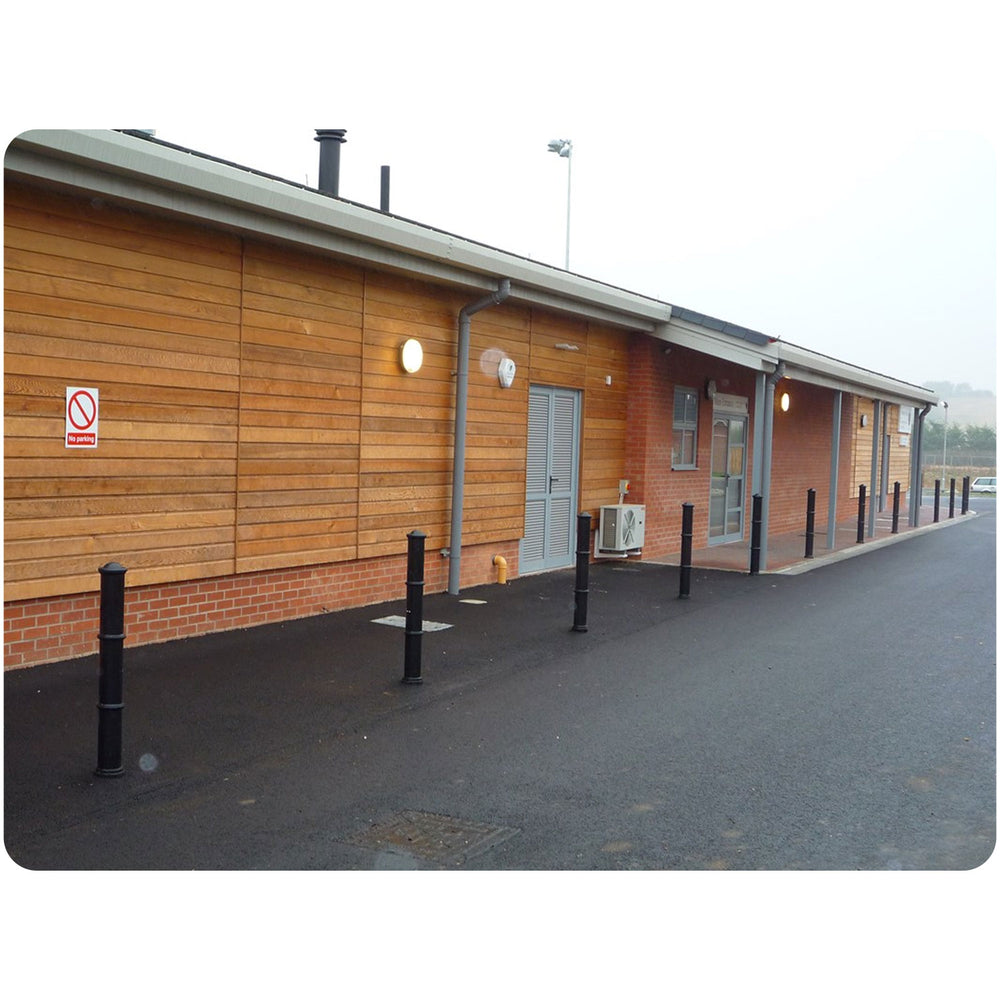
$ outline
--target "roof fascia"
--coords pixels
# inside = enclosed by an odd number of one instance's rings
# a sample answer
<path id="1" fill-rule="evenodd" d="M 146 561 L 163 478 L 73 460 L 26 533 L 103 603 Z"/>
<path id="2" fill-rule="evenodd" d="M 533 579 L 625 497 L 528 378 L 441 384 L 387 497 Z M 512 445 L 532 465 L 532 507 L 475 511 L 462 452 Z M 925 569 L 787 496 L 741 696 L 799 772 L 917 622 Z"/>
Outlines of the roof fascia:
<path id="1" fill-rule="evenodd" d="M 873 372 L 853 366 L 782 341 L 777 341 L 780 359 L 785 362 L 784 374 L 788 378 L 904 406 L 938 405 L 938 398 L 932 391 Z"/>
<path id="2" fill-rule="evenodd" d="M 33 179 L 41 179 L 59 186 L 215 224 L 243 233 L 337 254 L 404 273 L 478 291 L 495 288 L 498 276 L 511 279 L 511 299 L 646 332 L 670 318 L 670 305 L 371 209 L 230 165 L 112 131 L 39 130 L 25 133 L 12 142 L 5 157 L 5 172 Z"/>
<path id="3" fill-rule="evenodd" d="M 671 318 L 669 322 L 655 330 L 653 335 L 666 342 L 683 347 L 757 371 L 773 372 L 779 360 L 774 344 L 759 346 L 720 331 L 708 329 L 690 321 Z"/>

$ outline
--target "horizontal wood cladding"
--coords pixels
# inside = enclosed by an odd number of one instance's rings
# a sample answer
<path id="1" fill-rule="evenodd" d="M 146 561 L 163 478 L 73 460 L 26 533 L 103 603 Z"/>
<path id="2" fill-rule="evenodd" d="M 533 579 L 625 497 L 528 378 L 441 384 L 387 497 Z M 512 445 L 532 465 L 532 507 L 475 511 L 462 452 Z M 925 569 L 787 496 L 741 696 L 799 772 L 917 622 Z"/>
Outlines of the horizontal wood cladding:
<path id="1" fill-rule="evenodd" d="M 321 257 L 248 243 L 243 262 L 242 368 L 236 527 L 236 573 L 351 559 L 356 556 L 356 529 L 364 276 L 362 270 L 333 263 Z"/>
<path id="2" fill-rule="evenodd" d="M 461 292 L 114 206 L 12 184 L 5 191 L 5 600 L 93 591 L 99 565 L 114 560 L 128 566 L 130 584 L 140 585 L 401 555 L 413 528 L 426 532 L 428 552 L 450 544 L 458 313 L 471 297 Z M 471 328 L 462 545 L 514 545 L 523 533 L 528 389 L 533 382 L 583 390 L 581 500 L 584 506 L 614 501 L 624 469 L 627 334 L 508 303 L 476 313 Z M 99 448 L 65 449 L 65 390 L 69 384 L 100 389 Z M 425 349 L 422 369 L 408 376 L 399 365 L 399 348 L 411 336 Z M 501 388 L 496 369 L 505 357 L 518 365 L 513 387 Z"/>
<path id="3" fill-rule="evenodd" d="M 233 572 L 233 514 L 237 463 L 241 244 L 236 238 L 160 220 L 106 205 L 7 184 L 5 191 L 5 326 L 4 349 L 5 475 L 5 600 L 94 590 L 99 566 L 113 559 L 129 567 L 131 583 L 177 580 Z M 100 388 L 99 448 L 68 451 L 63 445 L 65 390 L 69 384 Z"/>

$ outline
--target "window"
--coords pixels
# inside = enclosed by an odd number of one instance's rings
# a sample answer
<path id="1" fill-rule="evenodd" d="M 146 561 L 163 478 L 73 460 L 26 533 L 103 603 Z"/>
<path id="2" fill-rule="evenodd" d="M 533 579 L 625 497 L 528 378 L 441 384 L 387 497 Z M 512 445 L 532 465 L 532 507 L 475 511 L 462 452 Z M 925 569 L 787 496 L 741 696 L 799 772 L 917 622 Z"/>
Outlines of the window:
<path id="1" fill-rule="evenodd" d="M 696 390 L 677 386 L 674 391 L 674 405 L 672 451 L 672 469 L 696 469 L 697 443 L 698 395 Z"/>

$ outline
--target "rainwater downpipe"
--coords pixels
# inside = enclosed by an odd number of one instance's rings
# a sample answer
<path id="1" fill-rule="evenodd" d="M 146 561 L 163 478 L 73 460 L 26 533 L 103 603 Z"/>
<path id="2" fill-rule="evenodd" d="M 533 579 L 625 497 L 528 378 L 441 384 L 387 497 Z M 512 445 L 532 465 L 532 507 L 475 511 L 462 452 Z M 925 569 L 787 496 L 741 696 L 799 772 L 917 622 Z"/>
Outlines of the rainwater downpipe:
<path id="1" fill-rule="evenodd" d="M 922 440 L 924 419 L 931 409 L 930 404 L 926 404 L 923 409 L 918 411 L 914 407 L 916 417 L 914 430 L 911 441 L 910 500 L 909 523 L 912 528 L 919 525 L 919 510 L 922 505 Z"/>
<path id="2" fill-rule="evenodd" d="M 767 570 L 767 542 L 769 523 L 769 503 L 771 483 L 771 467 L 772 461 L 775 387 L 784 375 L 785 361 L 779 361 L 775 370 L 766 377 L 765 384 L 764 417 L 764 428 L 761 477 L 761 514 L 760 569 Z"/>
<path id="3" fill-rule="evenodd" d="M 506 277 L 499 281 L 498 289 L 475 302 L 460 309 L 456 377 L 455 416 L 451 529 L 449 555 L 448 594 L 458 596 L 460 588 L 461 537 L 463 517 L 465 457 L 471 317 L 479 311 L 502 303 L 510 295 L 510 281 Z"/>
<path id="4" fill-rule="evenodd" d="M 830 483 L 828 507 L 827 546 L 828 550 L 833 551 L 835 547 L 836 536 L 837 500 L 839 481 L 839 458 L 841 443 L 841 431 L 843 390 L 836 390 L 834 394 L 832 421 L 830 476 Z"/>
<path id="5" fill-rule="evenodd" d="M 881 400 L 873 399 L 873 408 L 872 451 L 870 482 L 868 492 L 868 525 L 867 530 L 869 538 L 874 537 L 876 528 L 878 476 L 881 437 L 880 432 L 880 421 L 882 410 Z"/>

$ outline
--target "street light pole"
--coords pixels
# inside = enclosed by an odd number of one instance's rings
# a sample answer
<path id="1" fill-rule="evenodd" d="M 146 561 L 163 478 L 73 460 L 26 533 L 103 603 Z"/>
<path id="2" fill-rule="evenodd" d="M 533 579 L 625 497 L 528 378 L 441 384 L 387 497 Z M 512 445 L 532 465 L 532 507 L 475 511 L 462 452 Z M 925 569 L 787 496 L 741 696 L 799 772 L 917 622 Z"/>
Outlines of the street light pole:
<path id="1" fill-rule="evenodd" d="M 948 403 L 945 401 L 941 401 L 944 408 L 944 423 L 943 446 L 942 471 L 942 483 L 946 482 L 947 454 L 947 442 L 948 420 Z"/>
<path id="2" fill-rule="evenodd" d="M 548 150 L 562 157 L 567 159 L 567 198 L 566 221 L 565 270 L 569 270 L 571 189 L 572 140 L 551 140 L 548 144 Z"/>

